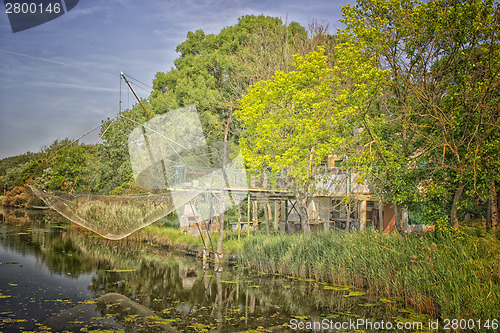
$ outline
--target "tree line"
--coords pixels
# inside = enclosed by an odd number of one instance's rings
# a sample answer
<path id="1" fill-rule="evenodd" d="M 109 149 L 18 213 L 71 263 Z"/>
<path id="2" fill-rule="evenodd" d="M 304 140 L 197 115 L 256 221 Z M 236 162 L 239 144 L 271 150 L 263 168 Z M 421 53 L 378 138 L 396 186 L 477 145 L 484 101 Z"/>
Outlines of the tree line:
<path id="1" fill-rule="evenodd" d="M 156 73 L 150 96 L 141 101 L 152 117 L 195 103 L 208 141 L 223 141 L 225 132 L 229 141 L 241 145 L 249 172 L 258 177 L 263 172 L 285 174 L 297 195 L 303 227 L 307 229 L 307 204 L 314 192 L 318 171 L 330 153 L 344 156 L 343 167 L 358 170 L 359 180 L 372 186 L 379 201 L 392 204 L 395 209 L 398 230 L 402 232 L 401 215 L 404 209 L 418 211 L 427 223 L 456 227 L 465 215 L 488 216 L 494 227 L 498 224 L 497 194 L 500 180 L 499 52 L 499 7 L 496 1 L 435 0 L 428 3 L 402 0 L 358 0 L 356 4 L 343 7 L 343 29 L 331 34 L 326 23 L 313 21 L 307 27 L 267 16 L 242 16 L 235 25 L 223 29 L 217 34 L 206 34 L 201 30 L 188 33 L 186 40 L 177 46 L 178 57 L 169 71 Z M 128 155 L 127 136 L 136 125 L 129 121 L 143 122 L 148 119 L 140 105 L 135 105 L 120 117 L 103 121 L 101 143 L 94 146 L 63 141 L 53 143 L 31 161 L 17 166 L 17 186 L 31 178 L 48 188 L 107 194 L 137 193 L 143 190 L 135 185 Z M 5 172 L 0 181 L 6 185 Z"/>

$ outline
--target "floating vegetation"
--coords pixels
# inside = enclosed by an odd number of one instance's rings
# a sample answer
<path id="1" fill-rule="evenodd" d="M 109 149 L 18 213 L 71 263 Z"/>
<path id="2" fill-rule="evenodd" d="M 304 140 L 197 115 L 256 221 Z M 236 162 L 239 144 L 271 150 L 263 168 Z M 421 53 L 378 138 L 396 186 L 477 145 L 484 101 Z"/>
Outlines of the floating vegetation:
<path id="1" fill-rule="evenodd" d="M 367 307 L 374 307 L 378 305 L 379 304 L 373 303 L 367 303 L 363 304 L 360 304 L 360 306 Z"/>
<path id="2" fill-rule="evenodd" d="M 210 328 L 211 329 L 216 328 L 211 325 L 199 323 L 196 323 L 189 326 L 188 327 L 188 328 L 192 328 L 197 332 L 208 332 Z"/>
<path id="3" fill-rule="evenodd" d="M 324 316 L 322 316 L 326 319 L 336 319 L 340 317 L 340 314 L 328 314 Z"/>
<path id="4" fill-rule="evenodd" d="M 366 292 L 360 291 L 350 291 L 349 294 L 343 296 L 346 297 L 352 297 L 363 296 L 367 293 Z"/>
<path id="5" fill-rule="evenodd" d="M 310 316 L 303 316 L 293 315 L 290 317 L 301 320 L 306 320 L 310 319 Z"/>
<path id="6" fill-rule="evenodd" d="M 397 297 L 391 297 L 389 298 L 380 298 L 380 301 L 386 303 L 395 303 L 399 301 L 401 301 L 401 299 Z"/>
<path id="7" fill-rule="evenodd" d="M 125 272 L 133 272 L 137 270 L 134 269 L 109 269 L 104 271 L 109 272 L 122 273 Z"/>
<path id="8" fill-rule="evenodd" d="M 344 291 L 349 291 L 354 287 L 350 286 L 334 286 L 326 285 L 322 288 L 326 290 Z"/>
<path id="9" fill-rule="evenodd" d="M 9 324 L 17 324 L 26 323 L 27 321 L 26 319 L 22 319 L 8 318 L 0 318 L 0 322 L 2 323 Z"/>

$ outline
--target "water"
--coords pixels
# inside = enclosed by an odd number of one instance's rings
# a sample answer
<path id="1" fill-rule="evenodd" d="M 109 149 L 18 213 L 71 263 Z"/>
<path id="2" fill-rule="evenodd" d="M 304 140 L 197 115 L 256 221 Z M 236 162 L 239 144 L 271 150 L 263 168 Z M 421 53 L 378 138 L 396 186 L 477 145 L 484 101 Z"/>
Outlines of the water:
<path id="1" fill-rule="evenodd" d="M 397 300 L 386 299 L 346 286 L 330 286 L 320 283 L 261 273 L 234 266 L 219 273 L 203 269 L 197 259 L 174 253 L 165 248 L 129 241 L 108 241 L 90 233 L 75 229 L 71 224 L 52 212 L 41 212 L 5 209 L 1 213 L 0 236 L 0 332 L 40 331 L 71 332 L 109 330 L 131 332 L 243 332 L 251 330 L 262 332 L 290 332 L 297 325 L 324 321 L 342 323 L 362 319 L 373 322 L 396 322 L 410 319 L 416 315 L 401 306 Z"/>

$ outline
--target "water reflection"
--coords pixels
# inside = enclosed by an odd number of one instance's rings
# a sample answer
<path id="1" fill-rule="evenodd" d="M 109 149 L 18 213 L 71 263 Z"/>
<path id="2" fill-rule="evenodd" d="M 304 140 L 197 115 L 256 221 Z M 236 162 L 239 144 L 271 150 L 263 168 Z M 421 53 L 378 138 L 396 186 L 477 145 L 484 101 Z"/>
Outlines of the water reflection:
<path id="1" fill-rule="evenodd" d="M 343 320 L 354 318 L 396 320 L 397 314 L 390 304 L 383 303 L 373 296 L 344 297 L 350 293 L 340 288 L 327 288 L 319 283 L 247 271 L 243 268 L 231 267 L 222 272 L 205 271 L 196 259 L 179 256 L 164 248 L 126 240 L 110 241 L 80 230 L 76 230 L 67 222 L 48 212 L 34 212 L 4 209 L 0 226 L 0 263 L 0 298 L 0 332 L 25 330 L 79 331 L 83 329 L 110 329 L 143 332 L 173 332 L 177 331 L 196 332 L 215 330 L 219 332 L 235 332 L 256 329 L 278 332 L 290 331 L 284 325 L 294 318 L 319 321 L 324 318 Z M 27 310 L 41 307 L 44 311 Z"/>

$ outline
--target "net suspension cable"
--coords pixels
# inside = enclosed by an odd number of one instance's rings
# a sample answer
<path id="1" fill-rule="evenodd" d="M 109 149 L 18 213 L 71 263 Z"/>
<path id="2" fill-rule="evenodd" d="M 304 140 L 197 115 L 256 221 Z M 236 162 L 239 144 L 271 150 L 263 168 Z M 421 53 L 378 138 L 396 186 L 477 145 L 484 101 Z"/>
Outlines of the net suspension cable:
<path id="1" fill-rule="evenodd" d="M 206 177 L 198 177 L 197 180 L 201 185 L 198 191 L 172 192 L 156 194 L 124 195 L 105 195 L 79 194 L 75 193 L 74 188 L 79 177 L 84 163 L 82 163 L 78 174 L 69 193 L 52 193 L 32 186 L 32 190 L 51 207 L 70 220 L 109 239 L 120 239 L 129 235 L 133 232 L 163 217 L 182 206 L 188 204 L 192 212 L 196 211 L 192 200 L 204 192 L 216 199 L 213 184 L 215 172 L 211 174 L 211 185 Z M 206 167 L 211 168 L 204 155 L 194 152 L 188 147 L 165 135 L 147 111 L 123 73 L 120 73 L 120 94 L 119 113 L 111 119 L 100 135 L 97 141 L 93 146 L 95 147 L 105 134 L 116 122 L 118 118 L 122 118 L 141 127 L 144 137 L 144 142 L 148 142 L 145 133 L 147 131 L 163 139 L 178 160 L 182 162 L 182 166 L 196 175 L 196 169 L 180 154 L 179 149 L 184 152 L 188 152 L 188 156 L 193 157 Z M 138 122 L 123 115 L 122 111 L 121 90 L 121 81 L 122 77 L 127 84 L 148 117 L 150 122 L 155 128 Z M 177 162 L 164 157 L 161 161 L 165 183 L 168 184 L 167 174 L 164 162 Z M 103 125 L 102 124 L 92 129 L 59 150 L 63 150 Z M 211 217 L 220 214 L 213 206 L 212 199 L 209 199 L 210 205 L 208 216 Z M 225 165 L 222 165 L 222 176 L 226 179 Z M 224 191 L 224 181 L 220 183 L 219 190 Z M 234 202 L 233 194 L 229 191 L 231 202 Z M 201 219 L 207 231 L 206 219 Z M 206 234 L 212 243 L 208 233 Z M 150 145 L 146 144 L 150 150 Z M 208 150 L 206 156 L 209 156 Z M 145 86 L 142 82 L 137 81 Z"/>

